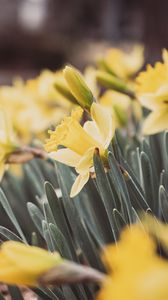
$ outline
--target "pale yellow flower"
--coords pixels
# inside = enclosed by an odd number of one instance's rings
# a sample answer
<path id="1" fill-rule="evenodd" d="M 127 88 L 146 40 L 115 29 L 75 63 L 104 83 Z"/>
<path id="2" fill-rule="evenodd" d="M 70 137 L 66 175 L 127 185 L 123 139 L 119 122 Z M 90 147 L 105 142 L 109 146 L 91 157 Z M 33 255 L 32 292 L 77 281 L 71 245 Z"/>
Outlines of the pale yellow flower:
<path id="1" fill-rule="evenodd" d="M 61 262 L 61 256 L 57 253 L 52 254 L 40 248 L 26 245 L 19 242 L 7 241 L 2 244 L 0 251 L 0 281 L 9 284 L 19 285 L 38 286 L 38 278 L 46 272 L 52 268 L 56 266 Z"/>
<path id="2" fill-rule="evenodd" d="M 165 49 L 163 52 L 163 63 L 157 62 L 154 67 L 148 66 L 146 71 L 142 72 L 136 79 L 137 85 L 137 96 L 141 104 L 145 107 L 152 111 L 146 119 L 143 124 L 143 134 L 154 134 L 164 130 L 168 129 L 168 57 L 167 59 L 168 54 Z"/>
<path id="3" fill-rule="evenodd" d="M 107 67 L 112 73 L 121 78 L 126 79 L 135 74 L 142 66 L 144 62 L 143 51 L 143 47 L 138 45 L 137 44 L 129 54 L 125 52 L 120 49 L 114 48 L 109 49 L 104 57 L 104 62 Z"/>
<path id="4" fill-rule="evenodd" d="M 111 111 L 112 115 L 115 120 L 116 127 L 124 126 L 127 124 L 128 118 L 127 114 L 130 104 L 130 98 L 127 96 L 118 92 L 110 90 L 107 90 L 99 99 L 100 104 L 101 104 L 106 107 L 108 107 Z"/>
<path id="5" fill-rule="evenodd" d="M 71 191 L 70 196 L 73 197 L 78 194 L 89 179 L 91 169 L 93 166 L 93 155 L 96 147 L 99 149 L 100 156 L 104 159 L 106 159 L 106 155 L 107 149 L 113 137 L 115 128 L 112 119 L 111 113 L 105 108 L 99 104 L 93 103 L 90 110 L 91 114 L 92 121 L 86 121 L 83 127 L 78 122 L 79 117 L 77 112 L 77 118 L 76 113 L 72 113 L 71 117 L 66 117 L 61 124 L 57 127 L 55 131 L 50 131 L 50 138 L 47 142 L 45 146 L 46 150 L 50 152 L 50 156 L 54 159 L 75 168 L 78 175 L 72 187 Z M 64 146 L 65 148 L 59 150 L 56 148 L 60 145 Z"/>
<path id="6" fill-rule="evenodd" d="M 50 108 L 52 108 L 57 107 L 57 108 L 61 107 L 66 109 L 70 109 L 71 104 L 67 99 L 57 92 L 57 91 L 54 86 L 55 82 L 59 81 L 63 81 L 63 76 L 62 71 L 59 71 L 53 72 L 49 70 L 43 70 L 40 75 L 34 79 L 28 80 L 26 83 L 26 89 L 34 95 L 36 96 L 36 101 L 40 104 L 44 104 Z"/>
<path id="7" fill-rule="evenodd" d="M 52 125 L 55 125 L 60 122 L 64 115 L 68 114 L 72 107 L 72 104 L 66 99 L 59 94 L 54 87 L 55 81 L 62 76 L 59 72 L 53 72 L 46 70 L 41 73 L 40 76 L 34 79 L 23 82 L 22 80 L 18 80 L 14 82 L 13 86 L 2 86 L 0 89 L 0 100 L 1 106 L 5 112 L 6 110 L 12 121 L 14 127 L 20 139 L 26 142 L 30 141 L 34 135 L 39 137 L 43 133 Z"/>
<path id="8" fill-rule="evenodd" d="M 7 166 L 7 159 L 10 154 L 14 152 L 17 148 L 16 139 L 12 130 L 10 121 L 9 119 L 5 113 L 1 111 L 0 114 L 0 180 L 1 180 L 4 174 L 5 170 Z"/>
<path id="9" fill-rule="evenodd" d="M 101 290 L 98 294 L 97 299 L 100 300 L 107 300 L 111 299 L 115 300 L 119 300 L 123 299 L 127 300 L 164 300 L 168 298 L 168 261 L 164 258 L 160 257 L 157 251 L 157 242 L 139 225 L 133 225 L 128 229 L 124 230 L 117 245 L 108 246 L 105 250 L 104 255 L 104 261 L 106 262 L 109 273 L 109 277 L 105 280 Z"/>
<path id="10" fill-rule="evenodd" d="M 69 101 L 59 93 L 57 91 L 54 86 L 55 83 L 58 79 L 59 81 L 63 78 L 62 71 L 53 72 L 48 70 L 45 70 L 36 78 L 32 80 L 28 80 L 25 85 L 25 89 L 27 93 L 29 93 L 31 99 L 33 103 L 32 108 L 30 115 L 32 116 L 32 123 L 31 121 L 32 126 L 31 130 L 35 133 L 39 133 L 44 131 L 52 125 L 58 124 L 60 122 L 64 115 L 68 114 L 72 108 L 72 103 Z"/>

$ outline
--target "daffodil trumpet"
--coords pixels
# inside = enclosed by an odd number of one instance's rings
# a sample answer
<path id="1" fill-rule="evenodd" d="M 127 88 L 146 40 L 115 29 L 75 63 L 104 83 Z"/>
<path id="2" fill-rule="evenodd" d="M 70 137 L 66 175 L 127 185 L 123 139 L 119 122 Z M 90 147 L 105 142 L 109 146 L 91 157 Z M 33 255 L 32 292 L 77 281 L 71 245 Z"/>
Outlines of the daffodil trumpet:
<path id="1" fill-rule="evenodd" d="M 110 143 L 114 135 L 115 129 L 115 125 L 112 119 L 111 112 L 106 108 L 101 105 L 96 103 L 92 103 L 90 111 L 91 120 L 85 122 L 82 128 L 79 122 L 79 116 L 80 110 L 82 112 L 81 108 L 78 108 L 72 113 L 70 117 L 66 117 L 62 122 L 56 129 L 55 131 L 49 131 L 50 137 L 47 141 L 45 147 L 46 151 L 50 153 L 49 156 L 57 161 L 61 162 L 71 167 L 74 167 L 78 175 L 71 189 L 70 197 L 76 196 L 87 182 L 89 180 L 90 174 L 94 173 L 93 158 L 96 148 L 102 160 L 106 167 L 107 157 L 107 150 Z M 59 144 L 65 148 L 58 149 Z"/>

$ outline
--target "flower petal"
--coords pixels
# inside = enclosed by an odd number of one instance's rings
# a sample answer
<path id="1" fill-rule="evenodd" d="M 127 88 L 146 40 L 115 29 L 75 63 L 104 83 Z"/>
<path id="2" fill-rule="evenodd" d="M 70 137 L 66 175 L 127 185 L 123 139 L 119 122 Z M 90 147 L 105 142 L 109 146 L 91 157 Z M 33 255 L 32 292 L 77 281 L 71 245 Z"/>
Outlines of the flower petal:
<path id="1" fill-rule="evenodd" d="M 98 143 L 102 143 L 103 142 L 102 137 L 100 134 L 98 127 L 97 127 L 95 122 L 93 121 L 87 121 L 85 122 L 83 127 L 86 132 L 96 140 L 100 142 Z"/>
<path id="2" fill-rule="evenodd" d="M 60 149 L 58 150 L 50 153 L 49 156 L 55 160 L 65 164 L 72 167 L 76 167 L 76 166 L 78 163 L 81 157 L 81 156 L 76 153 L 73 151 L 69 149 Z"/>
<path id="3" fill-rule="evenodd" d="M 79 177 L 78 175 L 71 189 L 70 196 L 71 198 L 76 196 L 82 189 L 85 184 L 86 184 L 89 179 L 89 172 L 84 175 L 81 175 L 80 173 Z"/>
<path id="4" fill-rule="evenodd" d="M 5 256 L 7 261 L 11 261 L 12 264 L 15 264 L 24 271 L 36 274 L 34 273 L 39 273 L 44 270 L 48 269 L 56 264 L 60 262 L 61 259 L 59 253 L 55 252 L 52 256 L 50 253 L 43 249 L 38 247 L 26 245 L 22 243 L 13 241 L 9 241 L 2 244 L 2 252 Z M 32 266 L 34 266 L 34 270 L 32 270 Z"/>
<path id="5" fill-rule="evenodd" d="M 144 122 L 143 127 L 143 133 L 147 135 L 150 134 L 154 134 L 165 130 L 168 129 L 168 110 L 162 109 L 163 110 L 155 111 L 153 112 L 149 114 L 149 115 Z"/>
<path id="6" fill-rule="evenodd" d="M 93 163 L 93 154 L 95 149 L 94 147 L 89 149 L 88 148 L 88 152 L 87 150 L 86 152 L 82 157 L 78 163 L 76 167 L 76 171 L 80 174 L 85 174 L 89 172 L 90 167 L 92 167 Z"/>
<path id="7" fill-rule="evenodd" d="M 154 110 L 158 109 L 165 108 L 167 107 L 168 91 L 168 87 L 165 85 L 159 88 L 156 93 L 146 93 L 138 96 L 140 103 L 145 107 L 153 111 Z"/>
<path id="8" fill-rule="evenodd" d="M 96 123 L 100 131 L 100 133 L 104 142 L 104 146 L 106 149 L 109 145 L 113 137 L 115 129 L 115 125 L 112 119 L 112 116 L 109 110 L 101 105 L 96 103 L 93 103 L 91 109 L 91 116 L 92 118 Z"/>

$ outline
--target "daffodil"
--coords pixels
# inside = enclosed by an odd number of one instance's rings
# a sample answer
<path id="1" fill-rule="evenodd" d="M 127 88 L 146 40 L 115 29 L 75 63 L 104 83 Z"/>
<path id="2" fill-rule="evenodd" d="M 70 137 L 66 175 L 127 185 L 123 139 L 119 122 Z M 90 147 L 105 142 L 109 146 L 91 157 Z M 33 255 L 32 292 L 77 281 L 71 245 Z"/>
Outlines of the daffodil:
<path id="1" fill-rule="evenodd" d="M 168 261 L 163 257 L 159 256 L 157 246 L 156 240 L 151 236 L 139 225 L 132 225 L 129 229 L 124 230 L 119 241 L 116 245 L 109 246 L 106 248 L 103 256 L 109 272 L 109 277 L 105 279 L 101 291 L 98 293 L 97 300 L 107 300 L 111 299 L 115 300 L 119 300 L 123 299 L 127 300 L 163 300 L 168 298 Z"/>
<path id="2" fill-rule="evenodd" d="M 36 286 L 38 285 L 38 278 L 46 272 L 52 268 L 56 266 L 61 262 L 61 256 L 57 253 L 52 254 L 40 248 L 23 244 L 23 243 L 11 241 L 8 241 L 3 243 L 0 249 L 0 281 L 9 284 Z"/>
<path id="3" fill-rule="evenodd" d="M 73 197 L 78 194 L 89 179 L 90 173 L 93 166 L 93 155 L 96 147 L 99 149 L 100 156 L 106 161 L 107 149 L 114 135 L 115 125 L 112 121 L 112 117 L 108 109 L 96 103 L 93 103 L 90 110 L 92 120 L 85 122 L 84 126 L 82 127 L 79 122 L 79 114 L 82 109 L 78 108 L 77 111 L 73 112 L 70 117 L 66 117 L 62 122 L 56 129 L 55 131 L 50 131 L 50 139 L 46 142 L 45 149 L 49 152 L 51 152 L 50 155 L 53 159 L 75 168 L 78 175 L 72 187 L 71 191 L 70 196 Z M 66 147 L 62 149 L 56 148 L 60 145 Z"/>
<path id="4" fill-rule="evenodd" d="M 4 112 L 1 111 L 0 114 L 0 180 L 1 180 L 4 174 L 5 170 L 7 166 L 7 160 L 10 154 L 14 152 L 17 148 L 16 139 L 12 130 L 9 118 L 7 116 Z"/>
<path id="5" fill-rule="evenodd" d="M 60 122 L 64 115 L 69 114 L 72 108 L 72 103 L 69 101 L 59 93 L 57 91 L 55 88 L 55 83 L 63 78 L 62 71 L 53 72 L 48 70 L 44 70 L 36 79 L 28 80 L 25 84 L 25 93 L 28 93 L 29 97 L 32 101 L 30 108 L 30 110 L 27 110 L 27 116 L 31 116 L 32 119 L 30 123 L 32 125 L 30 129 L 33 133 L 37 134 L 43 132 L 47 129 L 52 125 L 58 124 Z"/>
<path id="6" fill-rule="evenodd" d="M 142 66 L 144 61 L 143 52 L 143 47 L 138 45 L 135 45 L 131 53 L 127 53 L 121 50 L 116 48 L 112 48 L 108 50 L 103 59 L 105 65 L 107 70 L 109 70 L 113 74 L 120 78 L 126 79 L 130 77 L 136 73 Z"/>
<path id="7" fill-rule="evenodd" d="M 0 89 L 0 105 L 3 110 L 7 112 L 17 133 L 19 138 L 26 143 L 31 141 L 32 136 L 41 136 L 51 125 L 55 125 L 61 121 L 64 115 L 69 114 L 72 108 L 72 103 L 62 96 L 57 92 L 54 86 L 55 82 L 63 75 L 58 72 L 53 72 L 46 70 L 41 73 L 37 78 L 29 80 L 25 82 L 20 79 L 15 80 L 12 86 L 2 86 Z"/>
<path id="8" fill-rule="evenodd" d="M 146 71 L 140 73 L 136 80 L 137 84 L 137 96 L 141 104 L 148 109 L 152 111 L 149 115 L 145 120 L 143 124 L 143 134 L 154 134 L 164 130 L 168 129 L 168 54 L 165 49 L 163 52 L 163 63 L 157 62 L 154 67 L 148 66 Z"/>

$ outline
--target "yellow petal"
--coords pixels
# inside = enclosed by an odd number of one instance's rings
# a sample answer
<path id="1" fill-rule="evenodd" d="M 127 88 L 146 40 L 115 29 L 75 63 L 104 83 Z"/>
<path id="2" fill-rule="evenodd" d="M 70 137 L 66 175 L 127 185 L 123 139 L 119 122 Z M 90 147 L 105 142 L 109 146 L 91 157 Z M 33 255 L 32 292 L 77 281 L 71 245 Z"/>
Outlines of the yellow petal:
<path id="1" fill-rule="evenodd" d="M 84 175 L 78 175 L 78 176 L 75 181 L 71 189 L 70 197 L 72 198 L 76 196 L 82 189 L 85 184 L 86 184 L 89 179 L 89 172 Z"/>
<path id="2" fill-rule="evenodd" d="M 72 167 L 76 167 L 76 166 L 78 163 L 81 157 L 80 155 L 79 155 L 75 152 L 69 149 L 60 149 L 55 152 L 51 152 L 49 155 L 51 158 L 55 160 L 65 164 Z"/>
<path id="3" fill-rule="evenodd" d="M 36 247 L 26 245 L 22 243 L 11 241 L 10 241 L 3 243 L 1 249 L 2 253 L 6 256 L 6 260 L 7 259 L 13 263 L 17 264 L 23 271 L 34 272 L 40 273 L 52 267 L 53 267 L 54 264 L 58 263 L 60 259 L 60 255 L 58 253 L 52 254 L 43 249 Z"/>
<path id="4" fill-rule="evenodd" d="M 26 245 L 22 243 L 18 242 L 10 241 L 6 241 L 8 242 L 3 243 L 1 247 L 0 254 L 0 266 L 1 264 L 0 273 L 0 281 L 11 284 L 17 284 L 30 285 L 34 286 L 37 285 L 38 277 L 61 262 L 60 254 L 56 253 L 52 254 L 40 248 Z"/>
<path id="5" fill-rule="evenodd" d="M 109 145 L 114 135 L 115 129 L 115 125 L 112 119 L 112 116 L 108 109 L 99 104 L 93 103 L 91 109 L 91 114 L 92 118 L 96 123 L 96 124 L 98 127 L 103 140 L 104 147 L 107 148 Z"/>
<path id="6" fill-rule="evenodd" d="M 136 45 L 132 50 L 130 53 L 126 53 L 123 51 L 119 49 L 115 48 L 110 49 L 107 53 L 105 58 L 105 62 L 110 69 L 119 77 L 124 78 L 126 78 L 132 75 L 138 71 L 143 64 L 144 60 L 143 53 L 143 47 L 139 45 Z"/>
<path id="7" fill-rule="evenodd" d="M 95 148 L 90 148 L 82 157 L 76 167 L 76 171 L 80 174 L 84 174 L 84 175 L 89 172 L 89 168 L 93 165 L 93 156 Z"/>
<path id="8" fill-rule="evenodd" d="M 163 49 L 162 54 L 163 59 L 164 63 L 168 64 L 168 51 L 165 49 Z"/>
<path id="9" fill-rule="evenodd" d="M 143 106 L 151 110 L 154 110 L 164 108 L 166 109 L 168 104 L 167 105 L 168 93 L 168 89 L 167 85 L 163 85 L 155 92 L 157 93 L 146 93 L 139 96 L 138 97 L 138 98 Z"/>
<path id="10" fill-rule="evenodd" d="M 168 110 L 163 109 L 161 110 L 155 111 L 149 114 L 149 115 L 146 119 L 143 124 L 143 133 L 147 135 L 148 134 L 154 134 L 165 130 L 168 129 Z"/>

